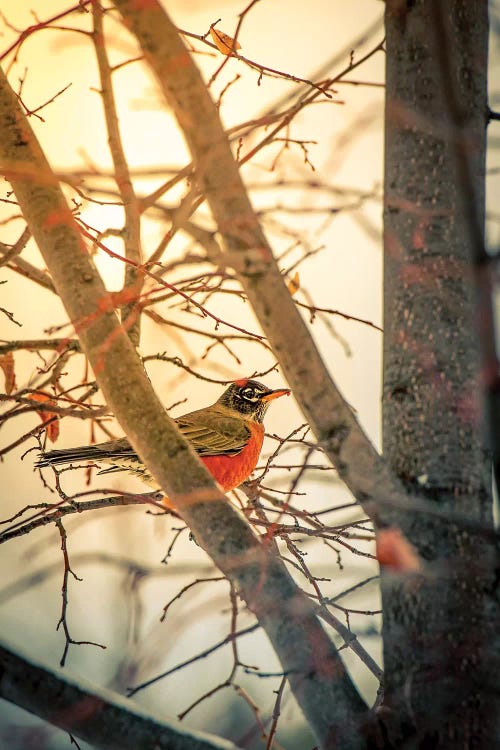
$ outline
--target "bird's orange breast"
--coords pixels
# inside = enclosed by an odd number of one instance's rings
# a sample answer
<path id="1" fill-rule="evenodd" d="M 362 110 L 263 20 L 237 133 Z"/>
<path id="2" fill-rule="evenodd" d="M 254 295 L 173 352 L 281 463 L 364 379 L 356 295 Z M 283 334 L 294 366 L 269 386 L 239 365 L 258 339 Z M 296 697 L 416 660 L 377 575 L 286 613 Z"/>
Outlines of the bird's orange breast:
<path id="1" fill-rule="evenodd" d="M 214 478 L 225 492 L 232 490 L 246 480 L 256 466 L 260 455 L 264 436 L 264 428 L 262 424 L 249 422 L 248 424 L 251 434 L 249 441 L 240 453 L 232 456 L 226 455 L 200 457 L 202 461 Z"/>

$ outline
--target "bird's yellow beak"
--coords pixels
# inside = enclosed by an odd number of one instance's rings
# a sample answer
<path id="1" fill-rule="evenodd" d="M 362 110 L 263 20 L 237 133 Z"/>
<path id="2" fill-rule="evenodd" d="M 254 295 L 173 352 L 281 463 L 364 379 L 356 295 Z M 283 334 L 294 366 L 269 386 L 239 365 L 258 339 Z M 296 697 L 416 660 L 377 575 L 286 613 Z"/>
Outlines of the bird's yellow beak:
<path id="1" fill-rule="evenodd" d="M 291 391 L 288 389 L 276 389 L 261 397 L 261 401 L 267 402 L 285 395 L 290 395 Z"/>

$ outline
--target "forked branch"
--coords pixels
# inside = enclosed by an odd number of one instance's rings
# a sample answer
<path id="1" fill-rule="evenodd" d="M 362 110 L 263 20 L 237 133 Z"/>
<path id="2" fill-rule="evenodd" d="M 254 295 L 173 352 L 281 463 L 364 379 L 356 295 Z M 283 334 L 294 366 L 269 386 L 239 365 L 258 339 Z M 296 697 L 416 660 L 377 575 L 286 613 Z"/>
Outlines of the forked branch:
<path id="1" fill-rule="evenodd" d="M 275 555 L 270 545 L 262 543 L 245 520 L 231 507 L 193 451 L 183 438 L 157 398 L 125 329 L 118 321 L 112 296 L 106 291 L 56 179 L 4 73 L 0 77 L 0 166 L 4 173 L 15 166 L 11 183 L 20 206 L 81 342 L 82 349 L 90 362 L 105 399 L 130 441 L 176 509 L 192 530 L 198 542 L 227 576 L 264 628 L 278 655 L 298 702 L 324 748 L 335 747 L 347 750 L 364 747 L 362 724 L 367 708 L 354 686 L 337 651 L 318 620 L 313 605 L 299 589 L 283 564 Z"/>

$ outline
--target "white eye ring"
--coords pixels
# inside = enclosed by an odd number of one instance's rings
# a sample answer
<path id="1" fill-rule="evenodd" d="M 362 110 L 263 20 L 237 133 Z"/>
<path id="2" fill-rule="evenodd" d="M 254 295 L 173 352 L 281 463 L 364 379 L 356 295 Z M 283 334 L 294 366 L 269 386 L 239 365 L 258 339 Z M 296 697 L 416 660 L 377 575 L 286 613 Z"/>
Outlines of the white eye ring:
<path id="1" fill-rule="evenodd" d="M 258 400 L 258 396 L 255 389 L 252 387 L 247 387 L 249 388 L 245 388 L 242 392 L 243 397 L 248 400 L 254 401 Z"/>

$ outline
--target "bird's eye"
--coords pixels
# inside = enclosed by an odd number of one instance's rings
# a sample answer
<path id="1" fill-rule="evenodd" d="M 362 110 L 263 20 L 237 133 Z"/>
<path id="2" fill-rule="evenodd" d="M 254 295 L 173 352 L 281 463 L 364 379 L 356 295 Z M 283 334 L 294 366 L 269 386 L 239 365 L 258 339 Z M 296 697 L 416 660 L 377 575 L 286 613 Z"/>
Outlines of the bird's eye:
<path id="1" fill-rule="evenodd" d="M 243 396 L 246 400 L 255 401 L 258 399 L 258 395 L 253 387 L 248 387 L 243 389 L 242 394 Z"/>

